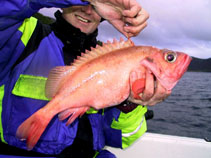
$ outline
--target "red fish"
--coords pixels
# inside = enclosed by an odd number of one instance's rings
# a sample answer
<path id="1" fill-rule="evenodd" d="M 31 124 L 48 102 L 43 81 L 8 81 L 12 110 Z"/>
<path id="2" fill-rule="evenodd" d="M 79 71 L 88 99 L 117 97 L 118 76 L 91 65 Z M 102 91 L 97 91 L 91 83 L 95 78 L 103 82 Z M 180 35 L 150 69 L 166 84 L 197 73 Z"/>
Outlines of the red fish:
<path id="1" fill-rule="evenodd" d="M 182 76 L 186 70 L 192 58 L 183 53 L 171 51 L 165 49 L 161 50 L 150 46 L 135 46 L 131 40 L 124 41 L 122 38 L 118 43 L 115 39 L 112 43 L 109 42 L 87 52 L 80 57 L 70 66 L 62 66 L 52 69 L 46 84 L 46 96 L 53 99 L 48 104 L 36 112 L 21 124 L 18 129 L 16 134 L 19 139 L 27 139 L 27 148 L 32 149 L 36 144 L 42 134 L 50 121 L 55 115 L 59 114 L 60 121 L 70 117 L 66 125 L 71 123 L 79 116 L 83 115 L 89 108 L 100 109 L 117 105 L 127 99 L 132 91 L 134 95 L 134 98 L 138 98 L 140 93 L 144 90 L 145 80 L 145 71 L 151 71 L 154 75 L 167 90 L 171 90 Z M 139 72 L 139 79 L 134 81 L 130 80 L 132 72 Z"/>

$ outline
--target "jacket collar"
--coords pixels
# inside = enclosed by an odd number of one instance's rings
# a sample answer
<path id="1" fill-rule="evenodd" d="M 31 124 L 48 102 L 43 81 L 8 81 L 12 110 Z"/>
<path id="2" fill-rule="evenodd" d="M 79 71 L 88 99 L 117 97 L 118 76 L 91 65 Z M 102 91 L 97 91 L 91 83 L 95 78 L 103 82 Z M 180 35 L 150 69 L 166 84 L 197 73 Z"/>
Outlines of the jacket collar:
<path id="1" fill-rule="evenodd" d="M 92 42 L 96 43 L 96 38 L 98 34 L 98 29 L 97 29 L 92 33 L 88 35 L 80 31 L 80 29 L 76 28 L 69 23 L 62 17 L 62 13 L 60 11 L 56 11 L 58 12 L 55 12 L 56 21 L 52 24 L 51 25 L 52 28 L 57 37 L 61 39 L 61 40 L 64 44 L 65 45 L 69 45 L 69 47 L 80 48 L 87 49 L 91 46 L 93 46 Z"/>

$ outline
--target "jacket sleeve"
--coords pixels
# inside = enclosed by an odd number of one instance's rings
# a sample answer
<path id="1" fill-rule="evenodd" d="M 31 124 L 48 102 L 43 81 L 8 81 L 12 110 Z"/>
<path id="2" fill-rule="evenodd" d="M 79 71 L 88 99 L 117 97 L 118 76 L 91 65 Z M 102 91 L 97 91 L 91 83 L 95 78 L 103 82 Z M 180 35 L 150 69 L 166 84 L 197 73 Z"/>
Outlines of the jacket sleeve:
<path id="1" fill-rule="evenodd" d="M 5 79 L 12 67 L 12 66 L 16 61 L 22 52 L 25 46 L 21 40 L 22 37 L 23 39 L 23 32 L 27 32 L 24 34 L 32 33 L 34 28 L 29 25 L 25 27 L 28 19 L 35 13 L 39 11 L 39 9 L 46 7 L 49 8 L 51 7 L 60 8 L 66 7 L 74 5 L 84 5 L 88 4 L 87 2 L 83 2 L 80 0 L 0 0 L 0 7 L 1 5 L 0 14 L 0 68 L 0 85 L 2 85 Z M 33 27 L 36 22 L 35 20 L 33 25 Z M 21 32 L 20 30 L 21 27 Z"/>
<path id="2" fill-rule="evenodd" d="M 89 3 L 87 2 L 83 2 L 80 0 L 49 0 L 8 0 L 1 0 L 0 3 L 1 7 L 0 14 L 0 30 L 2 30 L 7 28 L 10 26 L 15 24 L 19 21 L 24 21 L 22 20 L 31 16 L 35 13 L 39 11 L 39 9 L 46 7 L 47 8 L 54 7 L 59 8 L 63 8 L 74 5 L 85 5 Z"/>

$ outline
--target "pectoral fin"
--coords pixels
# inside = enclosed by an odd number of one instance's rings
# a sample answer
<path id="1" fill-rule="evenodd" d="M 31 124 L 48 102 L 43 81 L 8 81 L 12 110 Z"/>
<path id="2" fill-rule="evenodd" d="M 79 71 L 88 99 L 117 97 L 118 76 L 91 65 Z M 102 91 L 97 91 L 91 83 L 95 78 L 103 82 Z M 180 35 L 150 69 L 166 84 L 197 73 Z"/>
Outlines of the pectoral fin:
<path id="1" fill-rule="evenodd" d="M 74 71 L 74 67 L 70 66 L 58 66 L 54 68 L 50 71 L 47 82 L 46 83 L 45 92 L 46 90 L 46 97 L 50 99 L 55 95 L 61 85 L 62 81 L 64 80 L 65 76 L 73 72 Z"/>

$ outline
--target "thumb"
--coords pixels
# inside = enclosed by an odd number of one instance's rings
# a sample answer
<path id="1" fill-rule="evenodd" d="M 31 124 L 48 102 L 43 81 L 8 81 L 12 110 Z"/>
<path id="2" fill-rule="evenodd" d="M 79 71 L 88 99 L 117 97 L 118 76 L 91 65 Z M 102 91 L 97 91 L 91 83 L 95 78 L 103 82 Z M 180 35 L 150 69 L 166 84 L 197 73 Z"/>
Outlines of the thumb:
<path id="1" fill-rule="evenodd" d="M 119 20 L 114 20 L 110 21 L 107 21 L 112 25 L 121 33 L 127 38 L 129 38 L 129 36 L 128 32 L 126 32 L 124 28 L 125 24 L 123 21 Z"/>

